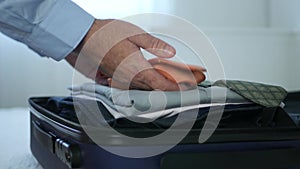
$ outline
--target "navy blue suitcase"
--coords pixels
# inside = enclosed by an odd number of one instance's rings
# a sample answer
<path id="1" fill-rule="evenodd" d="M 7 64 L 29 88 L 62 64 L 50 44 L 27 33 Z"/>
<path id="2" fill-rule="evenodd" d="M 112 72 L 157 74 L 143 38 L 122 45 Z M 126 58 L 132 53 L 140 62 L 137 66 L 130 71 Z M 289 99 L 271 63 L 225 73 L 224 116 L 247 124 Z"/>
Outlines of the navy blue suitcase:
<path id="1" fill-rule="evenodd" d="M 202 129 L 199 125 L 190 130 L 183 140 L 171 149 L 163 153 L 154 156 L 142 158 L 130 158 L 116 155 L 107 151 L 93 142 L 83 129 L 81 125 L 67 118 L 61 117 L 45 106 L 48 99 L 47 97 L 41 98 L 29 98 L 30 110 L 31 138 L 31 150 L 34 156 L 45 169 L 66 169 L 70 168 L 91 169 L 197 169 L 201 168 L 208 169 L 285 169 L 295 169 L 300 168 L 300 131 L 294 119 L 289 116 L 283 109 L 279 108 L 274 113 L 271 120 L 273 125 L 259 126 L 245 124 L 240 118 L 246 116 L 243 112 L 235 112 L 236 116 L 230 117 L 238 119 L 229 121 L 230 125 L 222 125 L 222 122 L 228 123 L 228 119 L 221 120 L 220 125 L 209 139 L 203 144 L 198 144 L 198 138 Z M 120 151 L 133 151 L 136 149 L 148 151 L 159 147 L 168 146 L 167 143 L 159 144 L 151 143 L 142 146 L 129 144 L 121 137 L 117 137 L 107 134 L 103 142 L 106 146 L 115 148 Z M 135 128 L 125 127 L 117 130 L 132 137 L 143 137 L 152 136 L 164 131 L 164 129 Z M 98 128 L 97 132 L 102 133 L 106 133 L 106 128 Z M 182 132 L 179 128 L 174 134 Z M 107 111 L 103 106 L 101 111 Z M 256 113 L 262 113 L 259 108 Z"/>

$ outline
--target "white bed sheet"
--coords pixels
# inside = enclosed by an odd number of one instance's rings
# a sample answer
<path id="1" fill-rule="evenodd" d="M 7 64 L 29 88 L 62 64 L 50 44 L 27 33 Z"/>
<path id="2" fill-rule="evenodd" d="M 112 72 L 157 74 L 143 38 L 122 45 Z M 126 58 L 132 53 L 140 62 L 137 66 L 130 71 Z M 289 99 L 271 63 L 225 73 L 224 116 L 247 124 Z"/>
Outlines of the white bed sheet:
<path id="1" fill-rule="evenodd" d="M 30 148 L 30 135 L 29 108 L 12 108 L 10 109 L 0 109 L 0 137 L 1 135 L 0 144 L 0 169 L 42 169 L 42 168 L 35 159 L 31 153 Z"/>

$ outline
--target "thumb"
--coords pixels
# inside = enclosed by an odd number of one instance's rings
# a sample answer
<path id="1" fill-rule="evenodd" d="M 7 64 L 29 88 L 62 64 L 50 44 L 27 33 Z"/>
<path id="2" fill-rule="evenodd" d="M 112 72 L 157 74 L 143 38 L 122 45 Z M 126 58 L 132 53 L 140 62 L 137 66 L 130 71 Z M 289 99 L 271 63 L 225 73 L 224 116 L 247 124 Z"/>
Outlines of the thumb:
<path id="1" fill-rule="evenodd" d="M 170 45 L 167 43 L 147 33 L 143 34 L 141 34 L 130 37 L 128 39 L 137 46 L 142 48 L 151 53 L 159 57 L 166 58 L 170 58 L 175 56 L 176 52 L 175 48 Z"/>

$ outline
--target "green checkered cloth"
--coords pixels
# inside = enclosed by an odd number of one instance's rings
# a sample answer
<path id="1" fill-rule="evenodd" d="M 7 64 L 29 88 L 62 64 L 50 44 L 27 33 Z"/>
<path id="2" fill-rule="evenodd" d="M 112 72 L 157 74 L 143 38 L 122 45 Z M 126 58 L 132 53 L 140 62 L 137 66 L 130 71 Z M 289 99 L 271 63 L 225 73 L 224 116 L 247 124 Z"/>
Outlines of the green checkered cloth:
<path id="1" fill-rule="evenodd" d="M 287 95 L 287 91 L 283 88 L 279 86 L 268 85 L 259 83 L 243 81 L 235 80 L 219 80 L 214 83 L 213 82 L 213 86 L 217 86 L 226 87 L 230 89 L 239 94 L 245 98 L 253 102 L 266 107 L 275 107 L 279 106 L 286 97 Z"/>

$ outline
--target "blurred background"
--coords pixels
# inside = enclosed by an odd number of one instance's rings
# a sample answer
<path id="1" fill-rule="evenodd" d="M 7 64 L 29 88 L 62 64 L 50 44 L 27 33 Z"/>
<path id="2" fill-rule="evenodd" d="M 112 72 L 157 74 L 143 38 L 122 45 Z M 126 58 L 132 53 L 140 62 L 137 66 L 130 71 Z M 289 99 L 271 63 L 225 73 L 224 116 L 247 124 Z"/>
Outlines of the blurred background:
<path id="1" fill-rule="evenodd" d="M 299 48 L 300 42 L 300 0 L 184 0 L 96 0 L 73 0 L 78 4 L 97 18 L 120 18 L 135 14 L 152 12 L 156 12 L 170 14 L 181 17 L 189 21 L 198 27 L 208 36 L 215 46 L 218 52 L 224 67 L 226 78 L 231 79 L 240 79 L 280 85 L 284 87 L 289 91 L 296 91 L 300 90 L 300 66 Z M 73 69 L 64 61 L 58 62 L 45 58 L 41 58 L 24 45 L 12 40 L 0 33 L 0 108 L 13 107 L 26 107 L 28 98 L 32 96 L 68 95 L 69 91 L 66 88 L 72 84 Z M 174 26 L 163 25 L 168 29 L 176 29 Z M 181 28 L 179 24 L 177 28 Z"/>

